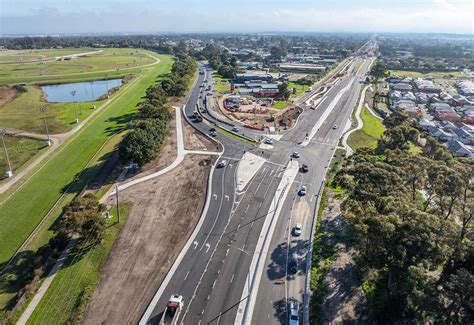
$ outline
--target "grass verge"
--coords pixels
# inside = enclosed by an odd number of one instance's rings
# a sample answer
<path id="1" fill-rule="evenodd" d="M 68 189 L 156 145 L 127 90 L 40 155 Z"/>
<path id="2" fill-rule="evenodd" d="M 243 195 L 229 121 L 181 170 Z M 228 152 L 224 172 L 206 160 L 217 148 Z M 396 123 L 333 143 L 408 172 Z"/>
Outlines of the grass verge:
<path id="1" fill-rule="evenodd" d="M 364 106 L 361 111 L 361 118 L 363 122 L 363 126 L 362 129 L 356 131 L 351 134 L 348 139 L 348 145 L 355 150 L 359 148 L 364 147 L 375 148 L 378 140 L 382 135 L 385 129 L 385 128 L 381 120 L 372 115 Z"/>
<path id="2" fill-rule="evenodd" d="M 226 129 L 217 126 L 217 130 L 221 133 L 229 137 L 243 142 L 247 144 L 252 146 L 256 146 L 256 142 L 253 142 L 235 134 L 226 130 Z"/>
<path id="3" fill-rule="evenodd" d="M 415 71 L 393 70 L 388 70 L 391 76 L 392 75 L 393 75 L 401 77 L 422 78 L 430 77 L 439 78 L 451 78 L 460 77 L 464 76 L 463 72 L 459 71 L 447 72 L 433 72 L 423 73 Z"/>
<path id="4" fill-rule="evenodd" d="M 47 147 L 45 141 L 36 140 L 28 138 L 20 137 L 5 136 L 4 139 L 13 173 L 15 174 L 31 161 L 39 154 L 44 151 Z M 0 147 L 0 178 L 7 172 L 8 166 L 5 154 L 3 147 Z"/>
<path id="5" fill-rule="evenodd" d="M 99 282 L 101 270 L 118 235 L 126 220 L 128 212 L 128 208 L 125 204 L 120 206 L 121 223 L 117 224 L 117 212 L 115 207 L 111 212 L 113 217 L 108 220 L 106 233 L 101 244 L 97 245 L 86 251 L 72 251 L 67 258 L 63 267 L 58 273 L 30 318 L 27 324 L 33 324 L 37 323 L 42 324 L 78 324 L 82 322 L 89 302 L 95 289 Z"/>

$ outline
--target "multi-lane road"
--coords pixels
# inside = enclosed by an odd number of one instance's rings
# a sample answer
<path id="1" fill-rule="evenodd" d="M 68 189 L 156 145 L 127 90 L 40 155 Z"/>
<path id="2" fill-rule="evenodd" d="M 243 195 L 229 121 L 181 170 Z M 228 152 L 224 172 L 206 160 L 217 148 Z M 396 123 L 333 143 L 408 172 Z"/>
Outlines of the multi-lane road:
<path id="1" fill-rule="evenodd" d="M 300 308 L 300 325 L 307 314 L 305 304 L 307 300 L 306 291 L 308 253 L 311 242 L 311 230 L 314 224 L 316 205 L 327 168 L 359 95 L 363 79 L 373 59 L 356 56 L 348 61 L 348 71 L 338 79 L 320 101 L 315 109 L 305 109 L 297 125 L 275 141 L 273 148 L 263 149 L 249 146 L 242 142 L 218 133 L 217 138 L 225 149 L 220 160 L 227 160 L 225 168 L 214 168 L 211 173 L 211 186 L 203 215 L 194 233 L 143 315 L 141 323 L 158 324 L 170 295 L 177 294 L 184 296 L 184 307 L 178 319 L 185 324 L 287 324 L 288 300 L 297 301 Z M 206 80 L 211 83 L 211 73 L 207 71 L 199 76 L 185 107 L 185 113 L 193 125 L 200 131 L 208 133 L 211 121 L 229 129 L 210 109 L 211 96 L 207 99 L 208 113 L 204 112 L 204 122 L 198 122 L 192 118 L 198 102 L 199 107 L 204 107 L 200 86 Z M 238 165 L 245 151 L 265 158 L 265 162 L 241 192 L 236 192 L 236 176 Z M 292 236 L 291 230 L 296 223 L 302 224 L 302 234 L 297 237 Z M 290 261 L 295 261 L 297 266 L 296 274 L 287 268 Z M 297 166 L 303 163 L 310 168 L 305 174 Z M 303 197 L 297 193 L 305 185 L 308 191 Z M 296 162 L 291 156 L 294 151 L 298 151 L 300 155 Z"/>

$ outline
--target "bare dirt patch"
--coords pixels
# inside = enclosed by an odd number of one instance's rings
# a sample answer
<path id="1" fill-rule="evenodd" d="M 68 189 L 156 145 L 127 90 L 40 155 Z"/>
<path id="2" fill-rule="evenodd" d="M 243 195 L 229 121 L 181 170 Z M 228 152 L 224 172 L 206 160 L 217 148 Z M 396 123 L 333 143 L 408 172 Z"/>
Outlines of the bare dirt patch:
<path id="1" fill-rule="evenodd" d="M 332 191 L 328 191 L 328 200 L 324 212 L 324 218 L 321 222 L 322 231 L 326 232 L 329 237 L 330 245 L 335 245 L 335 255 L 328 271 L 325 276 L 324 285 L 326 294 L 322 310 L 322 319 L 323 323 L 337 324 L 341 323 L 350 322 L 364 323 L 367 322 L 367 302 L 363 291 L 355 262 L 355 251 L 351 247 L 349 240 L 350 236 L 347 223 L 345 219 L 340 212 L 340 201 L 335 198 Z"/>
<path id="2" fill-rule="evenodd" d="M 17 92 L 14 88 L 12 88 L 5 86 L 0 86 L 0 107 L 2 107 L 15 99 Z"/>
<path id="3" fill-rule="evenodd" d="M 199 150 L 216 151 L 220 151 L 220 146 L 215 142 L 198 132 L 191 126 L 187 123 L 183 122 L 184 143 L 185 149 L 190 150 Z"/>
<path id="4" fill-rule="evenodd" d="M 85 318 L 85 324 L 136 324 L 157 289 L 198 222 L 205 200 L 208 175 L 215 158 L 199 155 L 188 155 L 177 168 L 155 179 L 136 185 L 121 192 L 121 199 L 130 205 L 128 220 L 118 238 L 103 269 L 98 287 L 94 293 Z M 113 204 L 114 198 L 110 197 L 107 203 Z"/>

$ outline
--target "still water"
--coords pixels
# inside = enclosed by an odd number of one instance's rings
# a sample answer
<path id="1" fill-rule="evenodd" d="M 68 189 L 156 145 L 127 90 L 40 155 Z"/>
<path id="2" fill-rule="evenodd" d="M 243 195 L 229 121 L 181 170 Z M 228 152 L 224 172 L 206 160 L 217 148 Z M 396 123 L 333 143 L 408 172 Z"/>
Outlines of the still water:
<path id="1" fill-rule="evenodd" d="M 73 100 L 77 102 L 95 101 L 113 87 L 120 87 L 122 84 L 122 79 L 113 79 L 111 80 L 101 80 L 86 82 L 72 83 L 52 85 L 46 85 L 41 87 L 45 95 L 46 101 L 51 102 L 73 102 Z M 71 93 L 75 91 L 74 97 Z"/>

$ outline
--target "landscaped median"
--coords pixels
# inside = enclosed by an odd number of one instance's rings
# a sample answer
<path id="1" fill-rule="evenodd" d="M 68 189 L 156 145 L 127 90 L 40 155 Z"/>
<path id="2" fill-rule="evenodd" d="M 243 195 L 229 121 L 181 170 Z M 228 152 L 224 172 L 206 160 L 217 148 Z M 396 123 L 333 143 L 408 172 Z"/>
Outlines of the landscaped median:
<path id="1" fill-rule="evenodd" d="M 100 168 L 101 164 L 97 164 L 91 168 L 86 168 L 91 160 L 107 140 L 119 133 L 135 115 L 137 103 L 141 101 L 148 87 L 156 82 L 156 77 L 169 72 L 172 64 L 172 56 L 156 55 L 162 62 L 143 70 L 143 74 L 121 91 L 108 106 L 104 107 L 96 116 L 49 157 L 48 161 L 40 168 L 28 176 L 28 180 L 12 192 L 8 191 L 0 196 L 0 222 L 1 226 L 0 231 L 0 265 L 4 267 L 33 231 L 55 205 L 60 207 L 79 193 L 95 176 Z M 48 227 L 39 236 L 44 245 L 52 235 L 53 227 Z M 9 299 L 1 296 L 6 295 L 11 298 L 12 294 L 3 290 L 0 294 L 1 310 Z M 60 209 L 56 209 L 48 218 L 47 223 L 52 226 L 57 218 Z M 36 243 L 37 248 L 41 243 Z"/>

